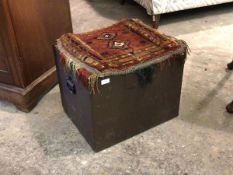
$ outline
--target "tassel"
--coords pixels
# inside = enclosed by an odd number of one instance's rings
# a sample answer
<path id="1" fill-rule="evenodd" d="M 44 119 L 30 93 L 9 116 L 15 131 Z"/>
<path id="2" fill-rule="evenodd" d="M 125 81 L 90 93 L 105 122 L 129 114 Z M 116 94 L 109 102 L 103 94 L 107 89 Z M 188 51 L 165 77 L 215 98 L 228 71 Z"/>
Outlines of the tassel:
<path id="1" fill-rule="evenodd" d="M 88 79 L 89 80 L 89 84 L 88 82 L 89 86 L 90 92 L 94 94 L 94 96 L 96 92 L 96 88 L 98 92 L 99 91 L 98 86 L 98 76 L 96 74 L 92 74 Z"/>
<path id="2" fill-rule="evenodd" d="M 166 60 L 164 61 L 160 63 L 159 62 L 160 70 L 161 72 L 164 68 L 166 64 Z"/>
<path id="3" fill-rule="evenodd" d="M 185 45 L 186 45 L 186 52 L 189 56 L 191 53 L 191 49 L 187 43 L 187 42 L 183 40 L 179 40 Z"/>

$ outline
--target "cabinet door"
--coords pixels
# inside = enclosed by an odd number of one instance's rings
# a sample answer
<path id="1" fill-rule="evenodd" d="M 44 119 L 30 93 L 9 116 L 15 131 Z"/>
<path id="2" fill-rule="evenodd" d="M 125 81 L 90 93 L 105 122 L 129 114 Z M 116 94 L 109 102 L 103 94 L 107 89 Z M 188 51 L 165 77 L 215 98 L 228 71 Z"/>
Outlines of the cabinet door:
<path id="1" fill-rule="evenodd" d="M 8 62 L 7 50 L 6 46 L 7 47 L 5 43 L 6 43 L 3 35 L 5 35 L 5 28 L 4 21 L 5 21 L 3 12 L 4 12 L 2 3 L 1 5 L 0 3 L 0 15 L 1 25 L 2 25 L 0 29 L 0 83 L 13 84 L 15 84 L 14 83 L 10 69 L 10 66 Z"/>
<path id="2" fill-rule="evenodd" d="M 12 20 L 11 16 L 9 12 L 8 1 L 6 0 L 0 0 L 0 83 L 18 86 L 19 87 L 24 87 L 23 70 L 22 68 L 21 57 L 18 50 L 18 46 L 16 41 L 14 29 L 12 24 Z"/>
<path id="3" fill-rule="evenodd" d="M 6 59 L 7 55 L 6 56 L 5 49 L 3 43 L 2 38 L 0 38 L 0 72 L 3 73 L 8 73 L 8 68 L 6 63 Z"/>
<path id="4" fill-rule="evenodd" d="M 11 73 L 9 64 L 8 63 L 7 56 L 5 48 L 3 41 L 3 40 L 0 35 L 0 82 L 3 83 L 10 84 L 14 84 L 13 78 Z"/>

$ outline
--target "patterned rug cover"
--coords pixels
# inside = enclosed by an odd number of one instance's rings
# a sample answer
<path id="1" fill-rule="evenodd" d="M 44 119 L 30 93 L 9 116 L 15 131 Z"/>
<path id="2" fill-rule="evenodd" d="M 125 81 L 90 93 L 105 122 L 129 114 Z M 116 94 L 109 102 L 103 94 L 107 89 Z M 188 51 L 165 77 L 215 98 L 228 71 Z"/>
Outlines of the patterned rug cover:
<path id="1" fill-rule="evenodd" d="M 66 70 L 72 71 L 83 83 L 87 87 L 88 87 L 92 93 L 97 86 L 98 78 L 114 75 L 126 74 L 146 67 L 152 64 L 158 64 L 175 58 L 179 55 L 185 55 L 184 58 L 186 57 L 187 46 L 184 41 L 178 40 L 160 33 L 156 30 L 148 26 L 136 19 L 125 19 L 109 27 L 88 33 L 76 34 L 69 33 L 64 35 L 59 39 L 58 38 L 56 47 L 62 62 L 66 68 Z"/>

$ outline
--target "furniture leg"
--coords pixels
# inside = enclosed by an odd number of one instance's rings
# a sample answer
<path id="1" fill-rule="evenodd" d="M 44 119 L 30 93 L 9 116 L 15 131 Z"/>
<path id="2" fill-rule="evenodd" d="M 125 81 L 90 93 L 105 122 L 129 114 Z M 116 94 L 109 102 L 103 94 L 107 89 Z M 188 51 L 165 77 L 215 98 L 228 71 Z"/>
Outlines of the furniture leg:
<path id="1" fill-rule="evenodd" d="M 233 113 L 233 101 L 227 105 L 226 108 L 227 112 L 232 113 Z M 229 70 L 233 70 L 233 59 L 232 62 L 228 64 L 227 63 L 227 67 Z"/>
<path id="2" fill-rule="evenodd" d="M 123 5 L 125 4 L 126 0 L 121 0 L 120 4 Z"/>
<path id="3" fill-rule="evenodd" d="M 156 30 L 159 26 L 160 20 L 160 15 L 152 15 L 153 26 Z"/>
<path id="4" fill-rule="evenodd" d="M 228 64 L 227 63 L 227 67 L 229 70 L 233 70 L 233 59 L 232 62 Z"/>
<path id="5" fill-rule="evenodd" d="M 233 113 L 233 101 L 227 105 L 226 108 L 227 112 L 229 113 Z"/>

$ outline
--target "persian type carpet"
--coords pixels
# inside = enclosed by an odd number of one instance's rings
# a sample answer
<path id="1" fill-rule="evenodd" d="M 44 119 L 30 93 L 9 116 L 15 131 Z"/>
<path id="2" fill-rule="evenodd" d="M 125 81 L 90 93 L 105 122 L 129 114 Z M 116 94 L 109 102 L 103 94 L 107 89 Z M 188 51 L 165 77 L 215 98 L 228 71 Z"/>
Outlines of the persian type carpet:
<path id="1" fill-rule="evenodd" d="M 63 35 L 59 40 L 58 38 L 56 47 L 61 59 L 66 68 L 73 72 L 83 83 L 87 87 L 92 91 L 95 87 L 99 77 L 101 77 L 126 74 L 146 67 L 152 64 L 162 63 L 173 58 L 176 58 L 176 55 L 186 55 L 188 47 L 185 42 L 163 34 L 145 24 L 139 20 L 135 19 L 125 19 L 109 27 L 95 31 L 79 34 L 74 34 L 70 33 Z"/>

